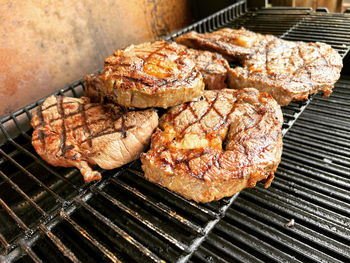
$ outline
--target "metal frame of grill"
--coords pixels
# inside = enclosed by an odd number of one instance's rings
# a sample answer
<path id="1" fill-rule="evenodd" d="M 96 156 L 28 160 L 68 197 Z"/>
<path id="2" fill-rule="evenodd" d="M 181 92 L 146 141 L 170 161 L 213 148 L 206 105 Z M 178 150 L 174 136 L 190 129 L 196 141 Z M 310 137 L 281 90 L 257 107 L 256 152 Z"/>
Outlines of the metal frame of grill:
<path id="1" fill-rule="evenodd" d="M 37 156 L 31 145 L 31 130 L 29 124 L 32 110 L 42 103 L 44 98 L 2 119 L 0 125 L 0 262 L 12 261 L 37 262 L 51 261 L 76 262 L 102 261 L 123 262 L 135 261 L 148 262 L 160 262 L 164 260 L 172 262 L 185 262 L 200 247 L 191 260 L 204 259 L 207 252 L 214 257 L 217 250 L 211 251 L 207 246 L 214 240 L 223 238 L 217 235 L 219 230 L 240 203 L 234 201 L 237 196 L 206 204 L 197 204 L 149 182 L 144 179 L 138 161 L 120 169 L 109 171 L 100 171 L 105 175 L 102 181 L 85 185 L 77 169 L 50 166 Z M 347 25 L 341 21 L 350 19 L 344 15 L 317 14 L 308 9 L 265 9 L 247 12 L 245 0 L 239 2 L 169 37 L 171 39 L 190 30 L 209 32 L 224 26 L 238 27 L 243 26 L 254 31 L 275 34 L 287 39 L 299 40 L 306 31 L 310 36 L 307 41 L 322 40 L 331 44 L 345 57 L 350 45 L 346 37 L 337 35 L 339 30 L 347 35 Z M 293 103 L 283 109 L 285 121 L 283 133 L 287 132 L 310 103 L 310 101 Z M 56 94 L 79 97 L 83 92 L 83 82 L 81 80 L 57 92 Z M 318 34 L 313 35 L 307 32 L 307 27 L 314 24 L 323 25 L 317 28 Z M 246 189 L 237 200 L 243 199 L 252 192 Z M 269 23 L 271 17 L 279 18 L 277 25 Z M 229 215 L 220 221 L 228 209 Z M 213 234 L 208 235 L 218 222 Z M 288 147 L 283 158 L 291 151 Z M 334 30 L 331 25 L 340 25 Z M 259 186 L 256 191 L 265 191 Z M 258 18 L 261 23 L 253 23 Z M 301 116 L 301 123 L 305 122 Z M 213 241 L 218 246 L 219 242 Z"/>

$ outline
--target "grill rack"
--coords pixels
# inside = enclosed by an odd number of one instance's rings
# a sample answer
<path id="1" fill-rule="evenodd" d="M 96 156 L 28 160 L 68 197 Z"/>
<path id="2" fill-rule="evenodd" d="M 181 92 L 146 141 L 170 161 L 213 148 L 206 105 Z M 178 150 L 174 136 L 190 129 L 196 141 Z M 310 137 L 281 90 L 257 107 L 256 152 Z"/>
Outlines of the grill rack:
<path id="1" fill-rule="evenodd" d="M 36 262 L 56 260 L 78 262 L 94 259 L 100 261 L 128 261 L 132 260 L 160 262 L 162 260 L 183 262 L 188 259 L 224 214 L 236 196 L 208 204 L 200 205 L 185 199 L 162 188 L 145 181 L 140 173 L 139 163 L 135 162 L 129 166 L 111 171 L 103 171 L 107 178 L 99 182 L 85 185 L 76 169 L 52 167 L 36 156 L 30 143 L 30 133 L 28 121 L 31 117 L 31 110 L 42 103 L 42 99 L 2 119 L 0 127 L 5 139 L 0 148 L 0 190 L 0 221 L 11 223 L 4 228 L 0 228 L 0 261 L 32 261 Z M 241 1 L 171 36 L 170 38 L 194 29 L 200 32 L 212 31 L 225 25 L 231 25 L 252 12 L 246 13 L 246 1 Z M 301 102 L 292 104 L 283 110 L 286 121 L 283 129 L 284 135 L 310 102 Z M 297 9 L 298 17 L 291 25 L 283 37 L 289 36 L 290 32 L 306 21 L 308 16 L 312 13 L 309 9 Z M 81 80 L 55 93 L 79 97 L 83 92 L 83 84 Z M 119 194 L 115 189 L 125 194 L 130 200 Z M 263 8 L 262 12 L 277 12 Z M 100 229 L 93 228 L 100 223 Z M 118 210 L 123 216 L 119 218 Z M 91 220 L 87 225 L 85 219 Z M 79 240 L 79 247 L 75 244 Z"/>

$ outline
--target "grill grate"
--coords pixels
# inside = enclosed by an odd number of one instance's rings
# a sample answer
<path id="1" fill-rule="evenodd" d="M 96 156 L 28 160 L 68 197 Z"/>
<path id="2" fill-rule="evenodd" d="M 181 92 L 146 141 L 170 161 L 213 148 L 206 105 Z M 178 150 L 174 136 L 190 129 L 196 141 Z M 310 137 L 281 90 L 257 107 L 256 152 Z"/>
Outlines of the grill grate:
<path id="1" fill-rule="evenodd" d="M 350 168 L 349 139 L 350 127 L 349 123 L 350 111 L 350 81 L 343 78 L 336 85 L 334 92 L 328 100 L 316 95 L 313 100 L 284 138 L 284 150 L 281 163 L 276 173 L 276 177 L 270 189 L 266 190 L 260 186 L 243 191 L 228 210 L 225 217 L 220 221 L 213 231 L 192 258 L 193 262 L 207 262 L 209 258 L 216 262 L 262 262 L 349 262 L 350 256 L 350 204 Z M 295 219 L 295 225 L 291 227 L 284 226 L 291 218 Z"/>
<path id="2" fill-rule="evenodd" d="M 293 103 L 283 109 L 285 120 L 284 135 L 301 114 L 288 136 L 283 158 L 287 160 L 281 164 L 273 189 L 266 191 L 259 186 L 254 190 L 245 190 L 229 209 L 236 196 L 207 204 L 197 204 L 145 180 L 142 175 L 139 161 L 135 162 L 126 167 L 110 171 L 103 171 L 104 180 L 85 185 L 77 169 L 54 167 L 39 159 L 31 145 L 31 130 L 29 124 L 31 113 L 44 99 L 30 105 L 2 119 L 0 126 L 0 261 L 43 262 L 47 261 L 80 262 L 96 261 L 101 262 L 159 262 L 164 260 L 172 262 L 185 262 L 199 246 L 201 247 L 191 260 L 208 260 L 212 257 L 222 261 L 232 261 L 232 257 L 245 261 L 254 261 L 283 258 L 302 260 L 323 255 L 318 247 L 326 246 L 327 251 L 337 251 L 337 256 L 329 256 L 340 260 L 348 255 L 342 252 L 341 241 L 347 241 L 347 232 L 341 233 L 346 221 L 347 205 L 340 211 L 339 205 L 348 202 L 349 180 L 345 178 L 349 169 L 343 169 L 348 159 L 347 151 L 349 130 L 343 128 L 349 126 L 344 119 L 348 111 L 344 111 L 347 101 L 335 93 L 328 101 L 316 96 L 305 112 L 301 115 L 309 102 Z M 343 56 L 347 53 L 350 44 L 345 39 L 347 15 L 324 15 L 327 19 L 308 9 L 265 9 L 247 13 L 245 1 L 240 1 L 235 4 L 169 37 L 170 39 L 190 30 L 206 32 L 228 25 L 234 27 L 245 26 L 249 29 L 264 33 L 272 33 L 287 39 L 297 37 L 308 27 L 318 23 L 317 30 L 323 29 L 328 32 L 327 41 L 338 49 Z M 266 223 L 276 224 L 290 218 L 293 212 L 298 213 L 297 223 L 304 219 L 303 228 L 290 228 L 287 234 L 280 228 L 273 231 L 275 240 L 261 243 L 260 239 L 268 235 Z M 81 80 L 61 90 L 57 94 L 79 97 L 84 92 Z M 281 201 L 285 191 L 306 199 L 299 204 L 295 198 L 290 200 L 293 209 Z M 316 160 L 326 155 L 332 163 L 323 173 Z M 319 243 L 311 238 L 323 222 L 327 222 L 317 238 L 328 237 Z M 325 194 L 332 192 L 339 199 L 337 203 L 326 202 Z M 312 151 L 313 147 L 319 146 L 317 139 L 320 134 L 325 139 L 321 151 Z M 309 204 L 320 201 L 324 206 L 319 219 L 316 214 L 318 207 Z M 336 223 L 343 224 L 331 237 L 326 235 Z M 311 41 L 322 40 L 323 35 L 309 32 Z M 333 146 L 333 130 L 337 130 L 338 148 Z M 309 117 L 315 112 L 319 113 L 311 128 Z M 311 129 L 307 145 L 301 134 Z M 331 117 L 323 116 L 330 108 L 335 112 Z M 298 234 L 304 231 L 309 234 L 298 240 Z M 292 174 L 293 187 L 286 183 Z M 274 202 L 266 203 L 264 197 L 269 196 Z M 254 244 L 260 245 L 261 251 L 253 250 Z M 262 215 L 258 213 L 261 205 L 266 213 Z M 294 245 L 288 249 L 285 241 L 290 241 Z M 327 120 L 328 125 L 325 131 L 323 120 Z M 271 23 L 272 19 L 279 20 L 276 24 Z M 283 253 L 276 246 L 284 247 Z M 227 216 L 219 222 L 227 210 Z M 337 20 L 341 26 L 334 27 Z M 216 226 L 214 233 L 207 235 Z M 251 209 L 250 204 L 258 204 Z M 336 218 L 330 223 L 332 215 Z M 330 104 L 334 98 L 336 104 Z M 305 177 L 296 177 L 300 173 Z M 334 238 L 338 243 L 331 243 Z M 296 151 L 294 147 L 304 150 Z M 327 176 L 334 173 L 338 176 Z M 206 242 L 200 245 L 206 237 Z M 292 254 L 297 249 L 297 255 Z M 235 239 L 239 240 L 230 244 Z"/>

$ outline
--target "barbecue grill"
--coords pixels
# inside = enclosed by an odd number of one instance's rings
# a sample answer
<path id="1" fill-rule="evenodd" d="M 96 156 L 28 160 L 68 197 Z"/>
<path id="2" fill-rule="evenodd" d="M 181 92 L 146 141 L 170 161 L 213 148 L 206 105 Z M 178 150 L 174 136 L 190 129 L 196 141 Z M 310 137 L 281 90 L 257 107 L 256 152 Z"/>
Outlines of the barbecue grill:
<path id="1" fill-rule="evenodd" d="M 44 98 L 5 117 L 0 122 L 0 262 L 164 262 L 231 262 L 235 261 L 248 262 L 321 262 L 345 262 L 350 260 L 350 150 L 350 102 L 350 79 L 344 75 L 337 84 L 331 97 L 327 99 L 315 94 L 309 101 L 295 102 L 283 108 L 285 122 L 283 127 L 284 145 L 282 160 L 271 187 L 266 190 L 259 184 L 255 189 L 246 189 L 238 195 L 207 204 L 198 204 L 151 183 L 143 178 L 140 162 L 136 161 L 122 168 L 108 171 L 99 170 L 105 176 L 101 181 L 85 184 L 77 169 L 73 168 L 53 167 L 38 157 L 31 145 L 31 129 L 29 123 L 32 111 L 41 104 Z M 188 31 L 209 32 L 225 26 L 237 28 L 243 26 L 252 31 L 273 34 L 287 40 L 321 41 L 330 44 L 345 58 L 350 46 L 350 16 L 346 14 L 333 14 L 316 12 L 307 8 L 272 8 L 247 10 L 246 1 L 240 1 L 233 5 L 168 37 L 172 39 Z M 69 96 L 80 97 L 83 93 L 83 79 L 54 93 Z"/>

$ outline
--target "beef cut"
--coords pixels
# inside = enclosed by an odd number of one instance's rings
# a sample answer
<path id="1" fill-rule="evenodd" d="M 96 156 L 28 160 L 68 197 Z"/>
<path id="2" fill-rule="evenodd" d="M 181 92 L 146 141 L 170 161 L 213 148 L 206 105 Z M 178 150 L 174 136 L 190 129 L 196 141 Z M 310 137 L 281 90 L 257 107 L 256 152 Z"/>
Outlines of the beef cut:
<path id="1" fill-rule="evenodd" d="M 105 169 L 112 169 L 123 165 L 138 158 L 140 154 L 148 145 L 152 133 L 158 124 L 158 114 L 151 109 L 140 111 L 129 111 L 121 107 L 110 104 L 104 105 L 94 103 L 90 103 L 89 99 L 85 97 L 79 99 L 61 96 L 50 96 L 38 108 L 31 121 L 33 128 L 32 144 L 39 155 L 49 163 L 56 166 L 73 167 L 77 167 L 83 175 L 85 182 L 101 179 L 101 175 L 98 171 L 94 171 L 90 166 L 96 164 Z"/>
<path id="2" fill-rule="evenodd" d="M 232 195 L 247 187 L 254 187 L 257 181 L 264 180 L 267 188 L 270 184 L 281 158 L 282 146 L 282 136 L 281 131 L 283 120 L 281 108 L 269 94 L 254 89 L 232 90 L 224 89 L 205 91 L 203 100 L 187 103 L 171 108 L 160 119 L 159 127 L 152 136 L 150 150 L 141 156 L 142 166 L 146 178 L 197 202 L 208 202 Z"/>
<path id="3" fill-rule="evenodd" d="M 246 59 L 243 67 L 236 67 L 228 70 L 228 83 L 230 88 L 240 89 L 244 88 L 253 87 L 271 94 L 281 106 L 287 105 L 292 101 L 307 99 L 309 95 L 321 90 L 324 96 L 328 97 L 332 92 L 334 85 L 339 78 L 342 67 L 342 60 L 339 54 L 329 45 L 322 43 L 310 43 L 286 41 L 279 39 L 269 42 L 263 50 L 259 50 L 253 55 Z"/>
<path id="4" fill-rule="evenodd" d="M 201 96 L 204 89 L 204 84 L 202 76 L 191 58 L 185 48 L 182 47 L 174 42 L 156 41 L 157 42 L 145 43 L 138 45 L 131 45 L 122 50 L 118 50 L 111 56 L 106 59 L 102 80 L 101 95 L 110 99 L 115 103 L 127 107 L 145 108 L 152 107 L 160 107 L 165 108 L 194 100 Z"/>
<path id="5" fill-rule="evenodd" d="M 188 47 L 197 49 L 206 50 L 219 53 L 221 54 L 230 62 L 242 63 L 246 58 L 248 56 L 253 54 L 257 48 L 264 47 L 267 43 L 276 38 L 271 35 L 264 35 L 252 32 L 244 29 L 244 28 L 239 29 L 223 28 L 216 31 L 209 33 L 199 33 L 192 31 L 178 37 L 176 40 L 177 43 L 182 44 Z"/>
<path id="6" fill-rule="evenodd" d="M 191 32 L 179 37 L 177 41 L 190 47 L 194 47 L 218 52 L 224 55 L 228 59 L 239 63 L 242 65 L 228 70 L 228 87 L 236 89 L 240 89 L 253 87 L 271 94 L 281 106 L 286 105 L 295 100 L 307 99 L 309 94 L 315 93 L 319 90 L 323 91 L 324 96 L 328 97 L 334 87 L 335 82 L 339 79 L 342 66 L 342 60 L 339 54 L 329 45 L 322 43 L 314 43 L 296 42 L 283 40 L 271 35 L 263 35 L 243 29 L 233 29 L 225 28 L 214 32 L 205 34 L 200 34 L 195 32 Z"/>
<path id="7" fill-rule="evenodd" d="M 229 68 L 229 65 L 226 59 L 225 59 L 219 54 L 215 52 L 205 51 L 188 48 L 187 50 L 190 56 L 195 63 L 197 68 L 200 72 L 202 74 L 205 85 L 205 89 L 211 90 L 214 89 L 222 89 L 227 88 L 227 72 Z"/>

